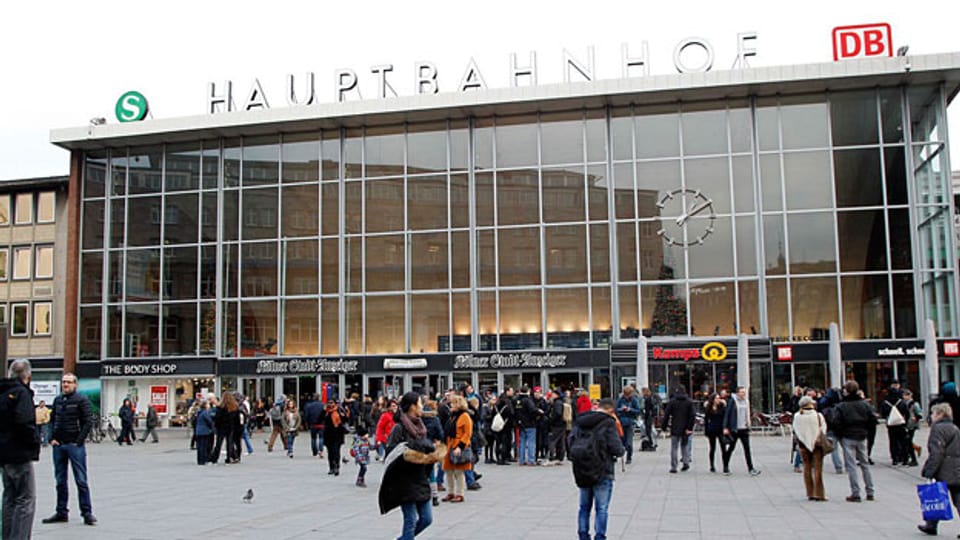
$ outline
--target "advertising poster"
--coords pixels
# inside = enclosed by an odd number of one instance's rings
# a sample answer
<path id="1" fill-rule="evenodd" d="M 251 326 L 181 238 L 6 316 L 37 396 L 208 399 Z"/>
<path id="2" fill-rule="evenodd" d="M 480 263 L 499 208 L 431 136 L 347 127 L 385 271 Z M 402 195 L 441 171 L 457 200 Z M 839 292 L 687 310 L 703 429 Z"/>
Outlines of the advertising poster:
<path id="1" fill-rule="evenodd" d="M 167 414 L 167 410 L 168 386 L 150 386 L 150 405 L 153 406 L 157 414 Z"/>
<path id="2" fill-rule="evenodd" d="M 30 387 L 34 393 L 34 405 L 38 405 L 40 401 L 44 401 L 46 406 L 52 406 L 53 400 L 60 392 L 60 381 L 30 381 Z"/>

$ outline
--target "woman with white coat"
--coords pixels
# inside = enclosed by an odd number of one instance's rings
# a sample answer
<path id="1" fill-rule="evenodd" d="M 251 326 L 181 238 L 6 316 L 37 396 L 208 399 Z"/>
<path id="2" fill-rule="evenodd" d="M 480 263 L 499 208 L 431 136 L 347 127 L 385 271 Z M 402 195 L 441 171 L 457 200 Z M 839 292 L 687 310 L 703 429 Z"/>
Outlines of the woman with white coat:
<path id="1" fill-rule="evenodd" d="M 803 474 L 807 498 L 812 501 L 826 501 L 822 476 L 823 468 L 824 450 L 821 444 L 821 434 L 825 437 L 827 429 L 827 424 L 824 418 L 816 409 L 816 403 L 811 397 L 805 395 L 799 402 L 800 410 L 794 415 L 793 424 L 793 429 L 798 441 L 798 447 L 803 463 Z"/>

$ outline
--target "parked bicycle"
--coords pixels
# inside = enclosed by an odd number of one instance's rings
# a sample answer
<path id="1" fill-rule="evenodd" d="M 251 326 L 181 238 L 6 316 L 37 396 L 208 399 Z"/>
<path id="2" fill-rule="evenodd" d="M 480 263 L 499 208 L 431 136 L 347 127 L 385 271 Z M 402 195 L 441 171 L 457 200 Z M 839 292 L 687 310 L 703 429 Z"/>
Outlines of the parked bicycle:
<path id="1" fill-rule="evenodd" d="M 92 428 L 88 434 L 87 439 L 89 442 L 100 443 L 105 438 L 109 438 L 110 442 L 115 442 L 119 435 L 116 429 L 111 422 L 109 417 L 101 415 L 97 417 Z"/>

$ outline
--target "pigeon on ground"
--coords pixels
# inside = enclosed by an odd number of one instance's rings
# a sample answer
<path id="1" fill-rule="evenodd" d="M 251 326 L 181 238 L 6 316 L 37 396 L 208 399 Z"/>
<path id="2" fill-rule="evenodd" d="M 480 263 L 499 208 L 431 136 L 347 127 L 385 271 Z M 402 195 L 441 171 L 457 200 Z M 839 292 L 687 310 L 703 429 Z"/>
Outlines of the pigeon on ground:
<path id="1" fill-rule="evenodd" d="M 244 503 L 251 503 L 254 497 L 254 493 L 253 489 L 248 489 L 248 490 L 242 499 Z"/>

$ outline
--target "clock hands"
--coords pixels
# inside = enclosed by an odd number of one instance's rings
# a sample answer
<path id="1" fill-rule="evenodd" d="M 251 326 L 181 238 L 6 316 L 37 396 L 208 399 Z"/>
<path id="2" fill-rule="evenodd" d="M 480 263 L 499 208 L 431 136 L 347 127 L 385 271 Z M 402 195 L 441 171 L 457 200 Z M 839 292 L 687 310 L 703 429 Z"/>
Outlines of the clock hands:
<path id="1" fill-rule="evenodd" d="M 706 198 L 705 202 L 698 205 L 694 204 L 689 210 L 677 218 L 676 222 L 678 226 L 683 226 L 689 219 L 691 217 L 695 216 L 712 205 L 712 200 Z"/>

